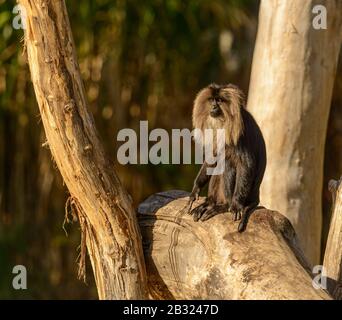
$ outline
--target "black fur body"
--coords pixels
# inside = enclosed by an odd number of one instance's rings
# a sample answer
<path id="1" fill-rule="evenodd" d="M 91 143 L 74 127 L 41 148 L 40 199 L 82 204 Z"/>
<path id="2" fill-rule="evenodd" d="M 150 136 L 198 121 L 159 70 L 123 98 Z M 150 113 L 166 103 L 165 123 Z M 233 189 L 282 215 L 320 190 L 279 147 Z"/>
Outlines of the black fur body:
<path id="1" fill-rule="evenodd" d="M 205 202 L 191 211 L 195 221 L 199 220 L 204 221 L 219 213 L 230 211 L 233 215 L 234 220 L 241 220 L 238 230 L 242 232 L 246 227 L 249 215 L 259 205 L 259 190 L 266 166 L 266 152 L 265 143 L 261 131 L 253 117 L 245 108 L 241 99 L 238 106 L 232 106 L 232 99 L 228 99 L 236 90 L 241 98 L 241 93 L 235 86 L 227 85 L 230 89 L 223 95 L 226 102 L 223 100 L 219 106 L 217 102 L 221 88 L 227 88 L 227 86 L 222 86 L 212 85 L 208 87 L 211 92 L 210 103 L 212 108 L 209 117 L 213 114 L 212 109 L 218 107 L 227 112 L 224 108 L 235 108 L 231 113 L 240 112 L 239 116 L 235 118 L 233 116 L 229 119 L 230 123 L 235 120 L 241 122 L 241 129 L 235 141 L 231 139 L 230 143 L 226 144 L 224 152 L 225 158 L 225 163 L 224 172 L 219 175 L 207 175 L 207 163 L 203 164 L 195 180 L 193 190 L 190 197 L 191 204 L 198 197 L 200 190 L 209 182 L 208 191 L 208 195 Z M 226 113 L 222 112 L 223 122 Z"/>

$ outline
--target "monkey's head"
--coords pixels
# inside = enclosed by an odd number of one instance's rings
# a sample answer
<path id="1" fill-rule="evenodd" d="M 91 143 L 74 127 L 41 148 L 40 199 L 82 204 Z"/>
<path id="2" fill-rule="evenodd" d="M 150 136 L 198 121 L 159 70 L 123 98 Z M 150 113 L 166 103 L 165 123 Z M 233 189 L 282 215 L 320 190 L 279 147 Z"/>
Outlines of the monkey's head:
<path id="1" fill-rule="evenodd" d="M 236 145 L 243 131 L 243 125 L 241 113 L 241 110 L 244 106 L 244 96 L 241 90 L 236 86 L 231 84 L 225 85 L 210 84 L 210 85 L 203 89 L 198 93 L 194 102 L 193 113 L 192 119 L 194 128 L 200 129 L 202 132 L 206 129 L 213 129 L 214 131 L 218 129 L 225 129 L 225 137 L 227 145 Z"/>

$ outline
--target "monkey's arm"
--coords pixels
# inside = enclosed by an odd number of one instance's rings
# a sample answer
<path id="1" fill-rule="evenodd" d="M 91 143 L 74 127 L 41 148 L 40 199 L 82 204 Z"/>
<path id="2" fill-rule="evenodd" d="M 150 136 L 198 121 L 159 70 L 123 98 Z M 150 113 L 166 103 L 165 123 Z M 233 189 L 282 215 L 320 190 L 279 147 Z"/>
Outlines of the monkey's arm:
<path id="1" fill-rule="evenodd" d="M 205 162 L 204 162 L 194 182 L 194 185 L 191 193 L 189 197 L 190 209 L 188 210 L 191 210 L 192 203 L 199 197 L 199 194 L 202 188 L 207 184 L 210 179 L 211 176 L 206 173 L 209 165 Z"/>

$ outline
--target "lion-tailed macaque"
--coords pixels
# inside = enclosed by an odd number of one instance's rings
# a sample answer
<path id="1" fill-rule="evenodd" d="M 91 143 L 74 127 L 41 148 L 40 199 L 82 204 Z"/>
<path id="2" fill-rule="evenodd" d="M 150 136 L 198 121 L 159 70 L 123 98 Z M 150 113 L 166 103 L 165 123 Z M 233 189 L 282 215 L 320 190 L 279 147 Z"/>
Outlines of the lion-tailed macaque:
<path id="1" fill-rule="evenodd" d="M 259 190 L 266 166 L 266 152 L 265 143 L 261 132 L 256 122 L 252 116 L 245 108 L 245 101 L 242 91 L 236 86 L 231 84 L 223 85 L 211 84 L 199 92 L 194 102 L 193 113 L 193 125 L 195 129 L 200 129 L 202 133 L 207 129 L 217 130 L 224 129 L 224 169 L 222 174 L 209 176 L 206 169 L 210 166 L 205 160 L 195 180 L 189 203 L 189 212 L 193 217 L 195 221 L 204 221 L 220 213 L 231 212 L 233 216 L 234 221 L 241 220 L 238 227 L 239 232 L 245 231 L 250 213 L 259 205 Z M 204 203 L 191 210 L 194 200 L 198 199 L 200 191 L 209 181 L 208 195 Z M 214 154 L 218 151 L 213 146 Z M 202 143 L 204 141 L 196 141 Z"/>

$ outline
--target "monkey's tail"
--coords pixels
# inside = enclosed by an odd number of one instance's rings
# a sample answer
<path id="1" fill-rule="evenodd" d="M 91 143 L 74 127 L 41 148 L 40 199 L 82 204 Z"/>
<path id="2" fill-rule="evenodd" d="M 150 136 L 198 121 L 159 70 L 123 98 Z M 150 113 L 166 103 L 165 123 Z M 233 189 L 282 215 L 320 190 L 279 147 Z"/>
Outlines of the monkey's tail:
<path id="1" fill-rule="evenodd" d="M 244 232 L 247 226 L 250 215 L 258 208 L 258 202 L 255 202 L 249 205 L 244 208 L 238 228 L 238 232 L 240 233 Z"/>

